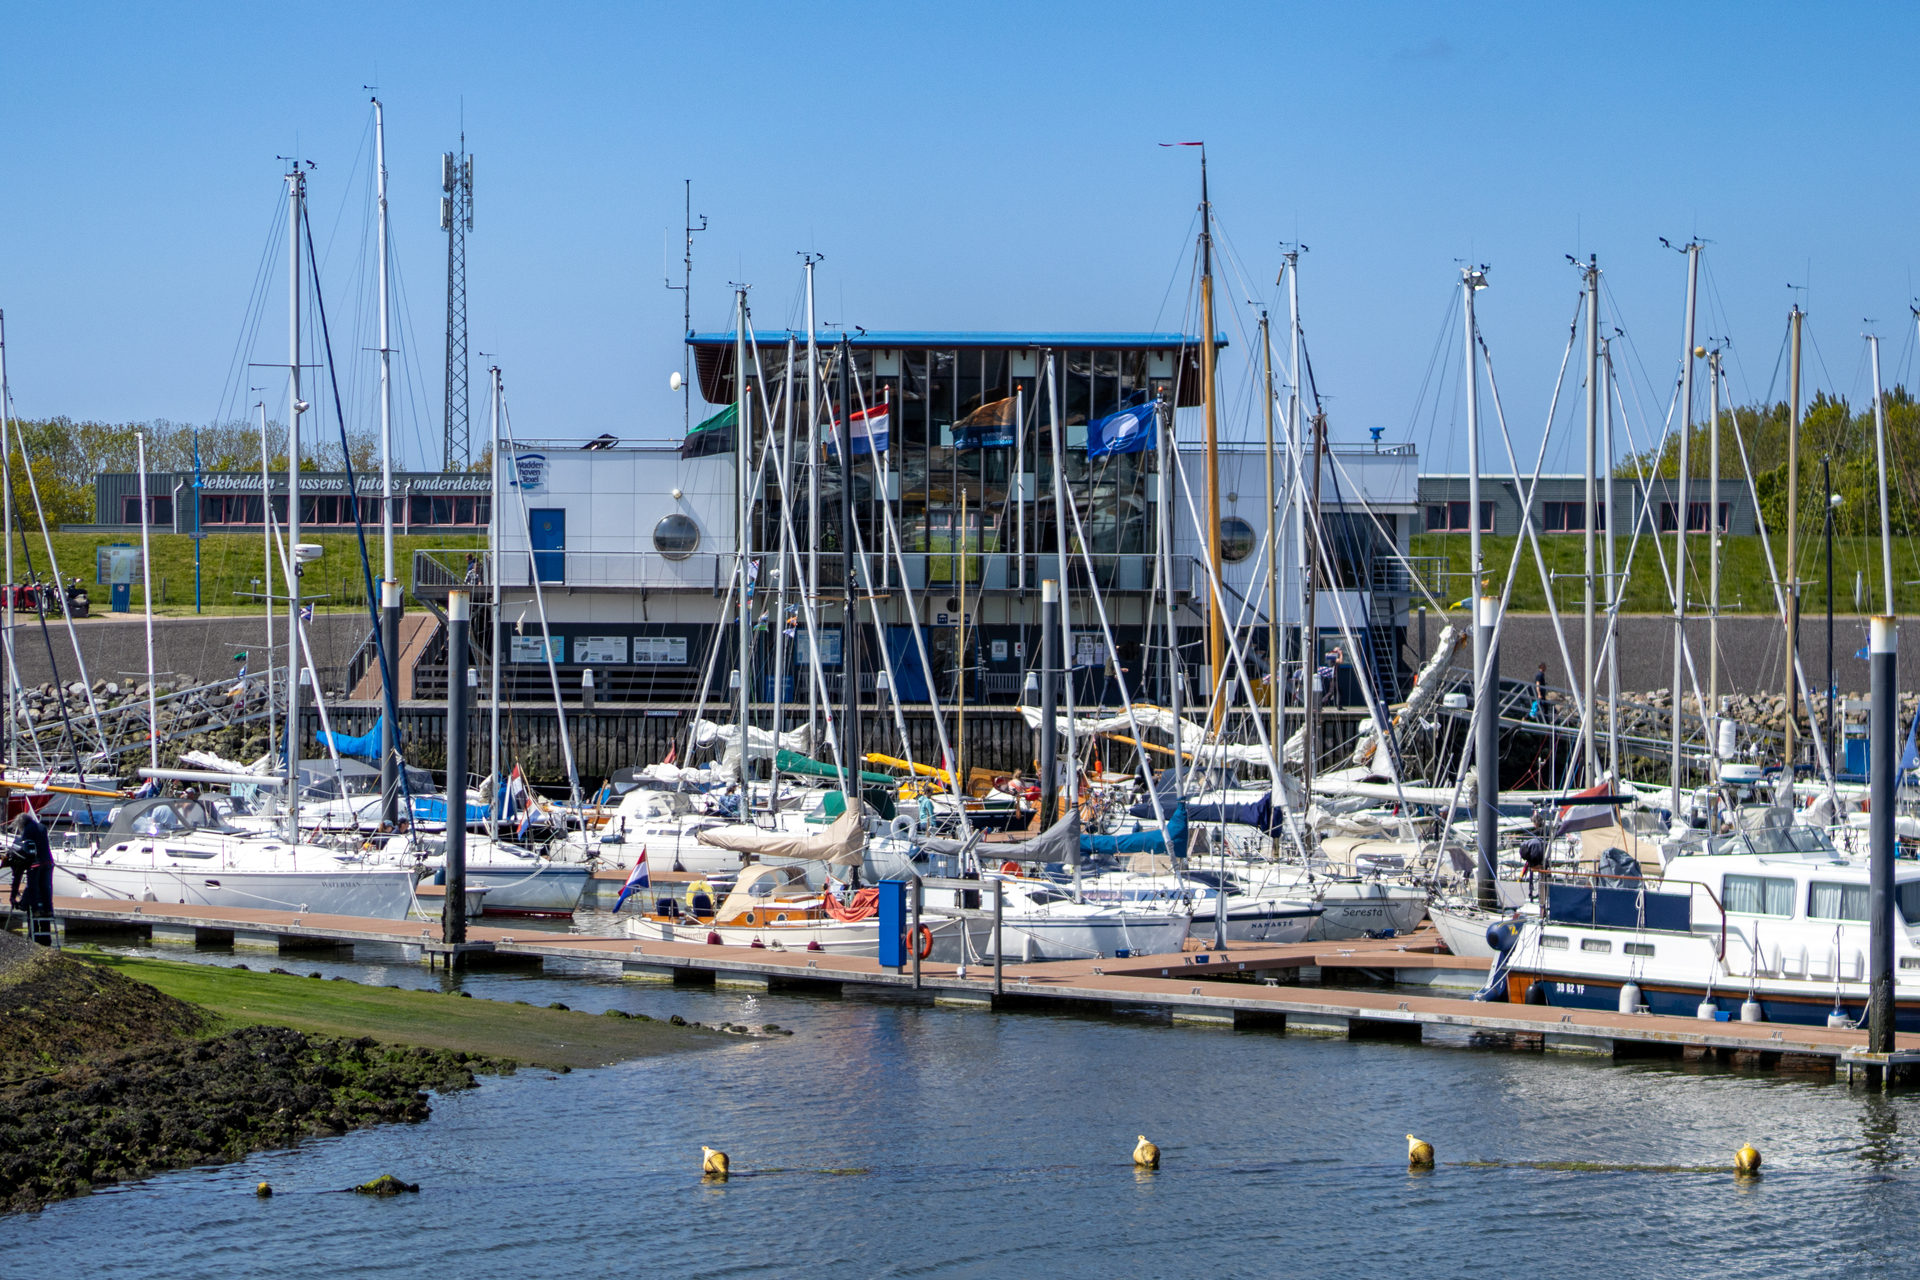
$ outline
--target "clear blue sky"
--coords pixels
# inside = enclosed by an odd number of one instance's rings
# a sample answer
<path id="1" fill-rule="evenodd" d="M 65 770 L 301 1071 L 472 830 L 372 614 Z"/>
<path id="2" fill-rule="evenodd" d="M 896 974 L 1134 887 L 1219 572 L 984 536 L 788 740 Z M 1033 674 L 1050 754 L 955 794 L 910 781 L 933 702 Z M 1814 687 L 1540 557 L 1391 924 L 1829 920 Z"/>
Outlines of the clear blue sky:
<path id="1" fill-rule="evenodd" d="M 279 154 L 313 158 L 314 220 L 326 250 L 337 351 L 373 345 L 356 322 L 372 83 L 388 104 L 394 222 L 415 366 L 401 433 L 413 455 L 438 428 L 444 241 L 437 229 L 438 153 L 454 145 L 462 114 L 479 176 L 469 269 L 472 346 L 502 362 L 520 435 L 657 437 L 677 433 L 680 297 L 662 288 L 663 232 L 680 224 L 683 177 L 712 228 L 696 239 L 695 327 L 727 326 L 730 281 L 747 280 L 763 331 L 798 319 L 799 249 L 819 250 L 822 318 L 882 328 L 1150 329 L 1181 324 L 1197 184 L 1193 154 L 1154 143 L 1205 138 L 1217 212 L 1251 286 L 1223 279 L 1224 296 L 1270 293 L 1282 240 L 1306 242 L 1302 284 L 1311 351 L 1336 438 L 1415 438 L 1435 470 L 1461 467 L 1453 389 L 1421 392 L 1462 259 L 1492 264 L 1480 313 L 1517 435 L 1536 442 L 1576 294 L 1566 254 L 1596 252 L 1653 394 L 1672 379 L 1681 336 L 1683 265 L 1657 238 L 1710 240 L 1701 336 L 1732 338 L 1735 395 L 1764 395 L 1794 297 L 1812 313 L 1811 382 L 1860 397 L 1863 319 L 1886 336 L 1887 381 L 1912 377 L 1916 191 L 1911 157 L 1913 11 L 1768 5 L 1108 5 L 50 5 L 13 8 L 0 87 L 0 288 L 14 396 L 27 415 L 205 421 L 233 403 L 228 378 L 281 186 Z M 282 360 L 285 305 L 278 275 L 247 359 Z M 1255 429 L 1247 396 L 1230 388 L 1234 432 Z"/>

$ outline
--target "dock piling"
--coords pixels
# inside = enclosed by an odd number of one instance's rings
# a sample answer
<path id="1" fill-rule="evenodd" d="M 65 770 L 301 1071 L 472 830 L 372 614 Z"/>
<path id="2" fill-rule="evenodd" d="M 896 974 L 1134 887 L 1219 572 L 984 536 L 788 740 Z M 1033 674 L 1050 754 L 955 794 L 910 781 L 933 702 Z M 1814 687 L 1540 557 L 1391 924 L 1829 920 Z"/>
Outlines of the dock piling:
<path id="1" fill-rule="evenodd" d="M 1871 692 L 1869 753 L 1870 757 L 1870 936 L 1869 949 L 1868 1050 L 1876 1055 L 1893 1051 L 1895 1026 L 1893 936 L 1896 783 L 1901 749 L 1897 734 L 1897 620 L 1891 616 L 1875 616 L 1870 623 Z"/>
<path id="2" fill-rule="evenodd" d="M 455 946 L 467 940 L 465 905 L 465 837 L 468 721 L 466 680 L 470 615 L 470 592 L 457 588 L 448 593 L 449 646 L 448 651 L 449 685 L 446 782 L 445 874 L 446 892 L 442 913 L 442 941 Z M 457 951 L 449 957 L 450 968 L 458 960 Z"/>

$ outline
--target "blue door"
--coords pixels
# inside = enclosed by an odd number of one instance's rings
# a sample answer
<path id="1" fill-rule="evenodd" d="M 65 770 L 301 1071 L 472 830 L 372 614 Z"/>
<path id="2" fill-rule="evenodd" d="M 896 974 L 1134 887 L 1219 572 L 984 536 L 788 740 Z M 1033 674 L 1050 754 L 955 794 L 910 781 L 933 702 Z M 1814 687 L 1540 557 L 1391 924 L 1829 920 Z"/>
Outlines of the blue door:
<path id="1" fill-rule="evenodd" d="M 565 509 L 531 509 L 529 513 L 530 529 L 530 542 L 535 580 L 541 583 L 563 583 L 565 579 Z"/>

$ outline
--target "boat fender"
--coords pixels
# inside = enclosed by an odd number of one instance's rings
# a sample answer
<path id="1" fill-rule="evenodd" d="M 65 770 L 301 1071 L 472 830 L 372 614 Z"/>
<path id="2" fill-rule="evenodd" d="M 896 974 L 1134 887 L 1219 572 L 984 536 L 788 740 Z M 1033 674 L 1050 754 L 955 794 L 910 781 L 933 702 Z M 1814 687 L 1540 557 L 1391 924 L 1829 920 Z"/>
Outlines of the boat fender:
<path id="1" fill-rule="evenodd" d="M 1620 988 L 1618 1007 L 1619 1012 L 1625 1014 L 1634 1014 L 1640 1012 L 1641 998 L 1641 988 L 1637 982 L 1629 980 Z"/>
<path id="2" fill-rule="evenodd" d="M 1003 862 L 1000 868 L 1001 873 L 1005 875 L 1018 875 L 1020 872 L 1020 865 L 1016 862 L 1009 860 Z"/>
<path id="3" fill-rule="evenodd" d="M 1742 1003 L 1740 1010 L 1740 1020 L 1744 1023 L 1757 1023 L 1765 1021 L 1764 1012 L 1761 1004 L 1751 998 Z"/>
<path id="4" fill-rule="evenodd" d="M 716 931 L 710 931 L 707 936 L 706 943 L 713 945 L 721 945 L 722 941 L 721 937 Z"/>
<path id="5" fill-rule="evenodd" d="M 1503 954 L 1513 947 L 1518 938 L 1519 926 L 1517 922 L 1512 920 L 1501 920 L 1488 927 L 1485 937 L 1488 944 L 1495 952 Z"/>
<path id="6" fill-rule="evenodd" d="M 1525 1004 L 1545 1006 L 1549 1003 L 1545 982 L 1534 982 L 1526 989 Z"/>

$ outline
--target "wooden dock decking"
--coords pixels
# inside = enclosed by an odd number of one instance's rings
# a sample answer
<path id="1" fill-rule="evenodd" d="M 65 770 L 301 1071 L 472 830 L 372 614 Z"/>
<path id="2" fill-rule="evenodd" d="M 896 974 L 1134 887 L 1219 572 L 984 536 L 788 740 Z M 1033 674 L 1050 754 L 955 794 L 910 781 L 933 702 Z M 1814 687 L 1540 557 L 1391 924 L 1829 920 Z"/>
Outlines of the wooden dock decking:
<path id="1" fill-rule="evenodd" d="M 992 967 L 922 963 L 918 977 L 871 960 L 806 951 L 548 932 L 473 922 L 459 954 L 618 964 L 624 977 L 653 982 L 699 981 L 749 989 L 818 986 L 922 990 L 940 1004 L 987 1009 L 1050 1000 L 1096 1007 L 1162 1007 L 1178 1022 L 1225 1027 L 1264 1027 L 1315 1036 L 1417 1040 L 1428 1027 L 1509 1037 L 1514 1047 L 1602 1057 L 1675 1056 L 1823 1070 L 1911 1066 L 1920 1060 L 1920 1034 L 1899 1035 L 1892 1060 L 1865 1054 L 1865 1031 L 1492 1003 L 1356 986 L 1307 986 L 1282 980 L 1308 970 L 1350 972 L 1397 984 L 1478 987 L 1489 967 L 1488 960 L 1445 954 L 1428 931 L 1406 939 L 1231 946 L 1225 951 L 1003 965 L 1001 991 L 995 991 Z M 435 924 L 269 910 L 55 898 L 55 915 L 74 934 L 89 930 L 147 930 L 156 943 L 211 943 L 274 951 L 379 942 L 419 949 L 419 958 L 435 963 L 454 956 Z"/>

